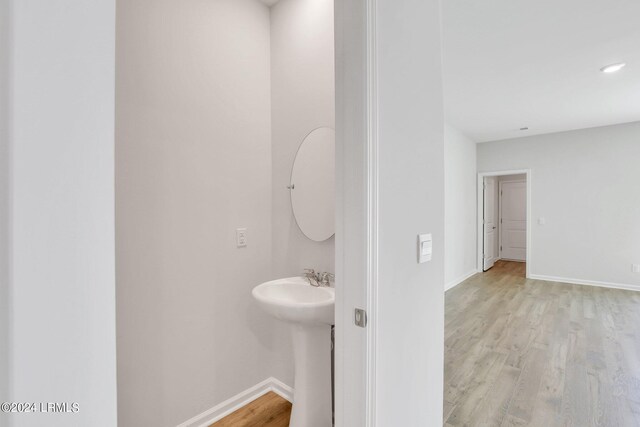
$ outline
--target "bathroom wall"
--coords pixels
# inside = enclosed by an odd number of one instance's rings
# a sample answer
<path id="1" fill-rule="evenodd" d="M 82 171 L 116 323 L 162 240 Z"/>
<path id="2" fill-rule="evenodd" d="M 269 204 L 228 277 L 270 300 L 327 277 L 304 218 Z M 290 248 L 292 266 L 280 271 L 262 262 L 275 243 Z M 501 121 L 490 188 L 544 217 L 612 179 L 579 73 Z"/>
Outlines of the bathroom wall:
<path id="1" fill-rule="evenodd" d="M 445 290 L 455 285 L 476 272 L 476 236 L 477 220 L 476 216 L 477 204 L 476 198 L 477 186 L 476 159 L 476 143 L 468 138 L 453 126 L 445 124 L 445 260 Z"/>
<path id="2" fill-rule="evenodd" d="M 272 178 L 270 72 L 270 27 L 268 7 L 255 0 L 120 0 L 117 6 L 117 210 L 117 288 L 119 425 L 124 427 L 177 425 L 277 373 L 271 367 L 280 350 L 274 337 L 275 321 L 256 307 L 250 293 L 254 286 L 273 277 L 271 265 L 272 237 Z M 236 248 L 235 228 L 248 227 L 248 247 Z"/>
<path id="3" fill-rule="evenodd" d="M 280 0 L 271 10 L 271 62 L 272 166 L 273 222 L 272 261 L 274 278 L 299 275 L 307 268 L 313 268 L 323 271 L 335 272 L 335 237 L 323 242 L 315 242 L 305 237 L 297 225 L 291 208 L 289 184 L 292 166 L 299 146 L 308 133 L 317 128 L 325 126 L 335 128 L 335 92 L 333 0 Z M 273 358 L 273 369 L 276 376 L 287 384 L 293 385 L 293 365 L 291 345 L 288 326 L 276 323 L 273 337 L 274 341 L 282 351 Z"/>
<path id="4" fill-rule="evenodd" d="M 301 274 L 305 267 L 334 272 L 335 238 L 322 242 L 314 242 L 305 237 L 296 224 L 291 207 L 289 185 L 292 166 L 299 146 L 308 133 L 316 128 L 325 126 L 335 128 L 335 93 L 333 0 L 280 0 L 271 10 L 271 58 L 272 110 L 273 200 L 273 255 L 274 277 L 285 277 Z"/>
<path id="5" fill-rule="evenodd" d="M 78 402 L 79 412 L 72 414 L 31 413 L 10 415 L 12 427 L 50 426 L 55 427 L 111 427 L 116 425 L 116 367 L 114 245 L 114 144 L 115 0 L 80 1 L 15 0 L 2 2 L 2 16 L 11 7 L 10 20 L 5 16 L 0 26 L 2 50 L 10 48 L 9 62 L 1 62 L 3 86 L 9 70 L 10 90 L 0 97 L 3 107 L 1 171 L 3 181 L 1 209 L 10 203 L 9 219 L 3 212 L 1 228 L 10 234 L 10 242 L 0 239 L 11 259 L 2 264 L 2 283 L 9 276 L 8 302 L 10 319 L 9 344 L 1 343 L 0 352 L 10 356 L 10 402 Z M 10 139 L 10 150 L 6 144 L 7 135 Z"/>

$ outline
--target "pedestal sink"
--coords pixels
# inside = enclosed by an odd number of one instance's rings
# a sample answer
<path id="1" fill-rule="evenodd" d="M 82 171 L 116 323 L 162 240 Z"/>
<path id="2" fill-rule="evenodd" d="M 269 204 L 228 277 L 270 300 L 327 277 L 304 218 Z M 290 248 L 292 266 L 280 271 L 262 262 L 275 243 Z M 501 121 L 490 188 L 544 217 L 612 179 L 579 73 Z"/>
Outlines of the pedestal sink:
<path id="1" fill-rule="evenodd" d="M 290 427 L 332 427 L 331 386 L 331 326 L 334 322 L 335 312 L 335 292 L 333 288 L 325 287 L 313 287 L 303 277 L 293 277 L 264 283 L 253 288 L 253 296 L 264 310 L 276 318 L 289 323 L 292 331 L 295 371 L 294 388 L 294 399 L 290 423 Z"/>

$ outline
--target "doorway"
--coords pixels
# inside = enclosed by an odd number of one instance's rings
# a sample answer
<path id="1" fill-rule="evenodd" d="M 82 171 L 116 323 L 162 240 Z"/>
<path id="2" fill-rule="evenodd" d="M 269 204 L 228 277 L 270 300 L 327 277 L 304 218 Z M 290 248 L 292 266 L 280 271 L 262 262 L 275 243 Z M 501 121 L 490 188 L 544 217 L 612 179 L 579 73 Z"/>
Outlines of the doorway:
<path id="1" fill-rule="evenodd" d="M 530 170 L 513 170 L 515 171 L 488 172 L 478 173 L 478 230 L 477 269 L 482 272 L 489 270 L 500 260 L 522 262 L 526 263 L 526 277 L 530 276 L 531 246 L 531 214 L 531 175 Z"/>

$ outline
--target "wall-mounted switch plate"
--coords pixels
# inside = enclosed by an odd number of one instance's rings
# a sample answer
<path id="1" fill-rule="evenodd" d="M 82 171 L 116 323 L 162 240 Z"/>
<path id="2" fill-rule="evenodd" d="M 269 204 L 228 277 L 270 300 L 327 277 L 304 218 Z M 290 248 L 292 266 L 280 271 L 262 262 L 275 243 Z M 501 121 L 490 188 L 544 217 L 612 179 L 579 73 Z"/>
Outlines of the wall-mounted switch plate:
<path id="1" fill-rule="evenodd" d="M 236 228 L 236 233 L 237 247 L 246 247 L 248 238 L 247 237 L 247 228 L 238 228 L 237 230 Z"/>
<path id="2" fill-rule="evenodd" d="M 418 237 L 418 263 L 424 263 L 430 261 L 432 257 L 432 234 L 419 234 Z"/>
<path id="3" fill-rule="evenodd" d="M 632 264 L 632 272 L 636 273 L 640 273 L 640 264 Z"/>
<path id="4" fill-rule="evenodd" d="M 538 224 L 541 225 L 545 225 L 546 223 L 546 219 L 544 217 L 540 217 L 538 220 Z"/>

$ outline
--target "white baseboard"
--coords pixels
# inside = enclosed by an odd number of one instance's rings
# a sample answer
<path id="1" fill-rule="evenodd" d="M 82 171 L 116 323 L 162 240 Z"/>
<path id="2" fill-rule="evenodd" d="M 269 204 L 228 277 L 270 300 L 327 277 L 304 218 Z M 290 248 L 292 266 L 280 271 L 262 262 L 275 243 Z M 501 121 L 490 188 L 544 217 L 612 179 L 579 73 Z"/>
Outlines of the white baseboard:
<path id="1" fill-rule="evenodd" d="M 293 389 L 275 378 L 271 377 L 244 391 L 190 419 L 178 425 L 177 427 L 206 427 L 230 414 L 260 397 L 269 392 L 272 391 L 291 402 L 293 401 Z"/>
<path id="2" fill-rule="evenodd" d="M 478 270 L 474 269 L 469 272 L 446 284 L 445 285 L 445 292 L 449 290 L 463 282 L 474 275 L 479 272 Z"/>
<path id="3" fill-rule="evenodd" d="M 546 281 L 581 285 L 594 286 L 609 288 L 626 290 L 635 291 L 640 291 L 640 286 L 636 285 L 615 283 L 611 282 L 594 281 L 590 280 L 578 279 L 563 277 L 548 276 L 544 275 L 530 274 L 529 278 L 532 279 Z"/>
<path id="4" fill-rule="evenodd" d="M 288 401 L 293 403 L 294 392 L 293 388 L 280 381 L 275 378 L 271 377 L 269 380 L 271 381 L 271 391 L 279 395 Z"/>

